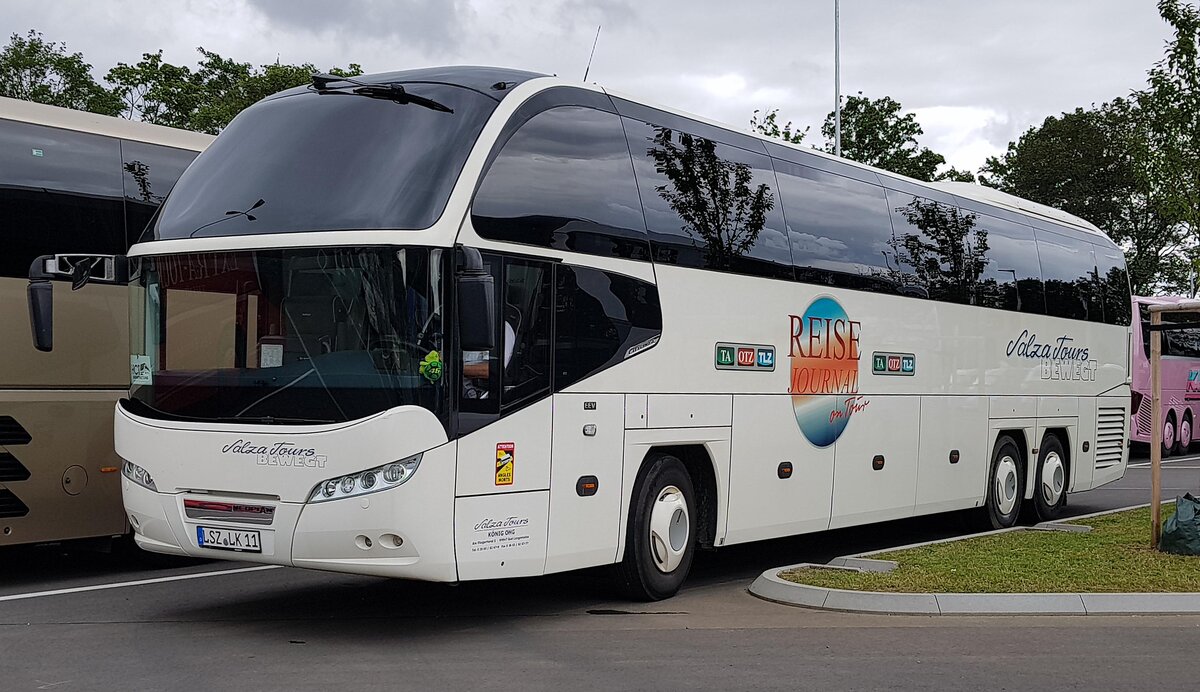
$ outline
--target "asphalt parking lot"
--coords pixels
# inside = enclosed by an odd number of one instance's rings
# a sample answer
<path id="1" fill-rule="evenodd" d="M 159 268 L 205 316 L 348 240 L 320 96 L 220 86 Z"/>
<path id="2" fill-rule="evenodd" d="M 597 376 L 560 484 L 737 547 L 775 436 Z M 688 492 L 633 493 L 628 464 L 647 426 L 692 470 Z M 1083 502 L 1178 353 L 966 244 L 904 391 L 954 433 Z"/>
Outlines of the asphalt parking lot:
<path id="1" fill-rule="evenodd" d="M 628 603 L 612 595 L 603 569 L 539 578 L 445 586 L 220 562 L 195 562 L 136 555 L 107 555 L 44 547 L 0 552 L 0 689 L 189 690 L 244 686 L 259 689 L 390 689 L 418 687 L 492 689 L 660 689 L 845 688 L 1006 689 L 1050 686 L 1062 688 L 1143 689 L 1153 685 L 1175 685 L 1194 678 L 1194 652 L 1200 643 L 1200 617 L 954 617 L 868 616 L 812 611 L 762 602 L 745 592 L 749 582 L 765 568 L 965 533 L 965 524 L 952 514 L 735 547 L 699 555 L 691 580 L 675 599 L 653 604 Z M 1147 501 L 1150 470 L 1135 459 L 1122 482 L 1071 498 L 1070 512 L 1077 515 Z M 1200 456 L 1170 460 L 1164 467 L 1164 498 L 1200 489 Z"/>

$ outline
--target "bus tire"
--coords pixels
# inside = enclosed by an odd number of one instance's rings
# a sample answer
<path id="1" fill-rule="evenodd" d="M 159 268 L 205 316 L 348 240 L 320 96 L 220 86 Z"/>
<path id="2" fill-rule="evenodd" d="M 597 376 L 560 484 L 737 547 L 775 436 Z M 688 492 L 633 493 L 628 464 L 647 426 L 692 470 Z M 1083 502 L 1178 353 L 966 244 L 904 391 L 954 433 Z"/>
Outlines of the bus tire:
<path id="1" fill-rule="evenodd" d="M 1019 519 L 1024 492 L 1024 478 L 1022 456 L 1019 446 L 1009 435 L 1003 435 L 997 439 L 988 477 L 988 486 L 982 514 L 984 528 L 997 529 L 1008 528 L 1015 525 Z"/>
<path id="2" fill-rule="evenodd" d="M 623 592 L 631 599 L 649 601 L 660 600 L 674 596 L 688 575 L 695 554 L 696 515 L 695 493 L 691 478 L 682 462 L 670 454 L 657 454 L 648 460 L 634 491 L 631 501 L 624 558 L 616 567 L 617 580 Z"/>
<path id="3" fill-rule="evenodd" d="M 1176 448 L 1178 439 L 1176 421 L 1174 411 L 1168 411 L 1163 423 L 1161 431 L 1161 439 L 1162 457 L 1166 458 L 1172 455 Z"/>
<path id="4" fill-rule="evenodd" d="M 1062 443 L 1056 435 L 1047 435 L 1041 443 L 1035 480 L 1035 489 L 1033 495 L 1033 504 L 1039 521 L 1048 521 L 1059 518 L 1066 504 L 1068 473 L 1065 453 Z"/>
<path id="5" fill-rule="evenodd" d="M 1190 409 L 1184 411 L 1182 420 L 1179 427 L 1178 436 L 1178 441 L 1176 447 L 1177 454 L 1183 455 L 1187 454 L 1191 445 L 1193 437 L 1193 419 Z"/>

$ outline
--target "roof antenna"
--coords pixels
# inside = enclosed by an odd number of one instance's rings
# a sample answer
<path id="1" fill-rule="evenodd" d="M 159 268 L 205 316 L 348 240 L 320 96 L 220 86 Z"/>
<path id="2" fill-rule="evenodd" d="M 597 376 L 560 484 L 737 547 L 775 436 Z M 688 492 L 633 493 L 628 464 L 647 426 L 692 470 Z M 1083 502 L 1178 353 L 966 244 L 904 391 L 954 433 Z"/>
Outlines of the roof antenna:
<path id="1" fill-rule="evenodd" d="M 601 25 L 598 24 L 596 35 L 593 44 L 583 79 L 586 83 L 590 69 L 590 68 L 600 33 Z"/>

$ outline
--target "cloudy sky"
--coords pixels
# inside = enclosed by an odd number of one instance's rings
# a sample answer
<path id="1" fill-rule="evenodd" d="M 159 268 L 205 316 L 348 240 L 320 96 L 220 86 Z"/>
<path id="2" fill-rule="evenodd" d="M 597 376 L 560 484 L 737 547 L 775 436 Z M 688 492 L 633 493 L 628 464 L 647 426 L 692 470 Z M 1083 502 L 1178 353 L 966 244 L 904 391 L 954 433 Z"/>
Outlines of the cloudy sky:
<path id="1" fill-rule="evenodd" d="M 582 79 L 597 25 L 603 26 L 589 79 L 614 90 L 745 128 L 753 109 L 780 108 L 781 119 L 813 126 L 813 140 L 833 100 L 833 0 L 342 0 L 4 0 L 0 26 L 6 36 L 34 29 L 84 55 L 99 77 L 118 61 L 137 62 L 141 53 L 162 48 L 168 62 L 194 64 L 198 45 L 244 62 L 314 63 L 320 68 L 358 62 L 369 72 L 442 64 L 482 64 L 514 67 Z M 1125 95 L 1144 84 L 1146 70 L 1160 57 L 1169 32 L 1149 0 L 841 0 L 842 93 L 875 97 L 890 95 L 916 114 L 926 133 L 920 142 L 945 155 L 952 165 L 974 170 L 1019 134 L 1048 115 Z"/>

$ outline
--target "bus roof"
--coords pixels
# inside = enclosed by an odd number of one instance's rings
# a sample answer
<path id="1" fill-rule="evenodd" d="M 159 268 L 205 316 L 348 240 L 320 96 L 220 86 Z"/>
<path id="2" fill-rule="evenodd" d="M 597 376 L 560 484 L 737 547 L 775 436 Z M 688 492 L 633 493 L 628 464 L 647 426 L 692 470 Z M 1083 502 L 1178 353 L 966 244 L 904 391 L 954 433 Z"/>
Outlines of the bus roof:
<path id="1" fill-rule="evenodd" d="M 117 138 L 194 151 L 203 151 L 215 137 L 211 135 L 104 115 L 4 97 L 0 97 L 0 119 L 4 119 Z"/>

